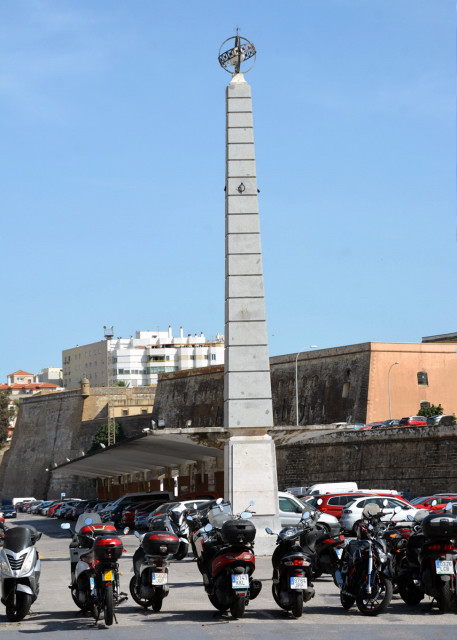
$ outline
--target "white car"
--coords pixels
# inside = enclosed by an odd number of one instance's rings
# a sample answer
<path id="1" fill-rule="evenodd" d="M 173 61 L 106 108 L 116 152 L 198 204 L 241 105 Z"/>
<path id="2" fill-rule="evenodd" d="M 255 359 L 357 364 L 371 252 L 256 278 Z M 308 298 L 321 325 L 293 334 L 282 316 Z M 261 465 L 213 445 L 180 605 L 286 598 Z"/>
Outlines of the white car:
<path id="1" fill-rule="evenodd" d="M 408 522 L 407 516 L 410 515 L 414 517 L 417 512 L 422 510 L 414 507 L 402 499 L 391 496 L 377 496 L 369 497 L 368 496 L 356 498 L 347 504 L 343 510 L 340 520 L 341 528 L 345 531 L 356 532 L 356 524 L 362 520 L 362 513 L 365 506 L 369 503 L 373 503 L 378 505 L 382 509 L 384 514 L 381 519 L 383 521 Z M 399 506 L 401 510 L 394 514 L 394 509 Z"/>
<path id="2" fill-rule="evenodd" d="M 294 525 L 300 521 L 304 509 L 314 513 L 316 510 L 313 506 L 302 501 L 295 496 L 287 492 L 278 491 L 279 509 L 279 514 L 281 526 Z M 339 531 L 340 525 L 337 518 L 329 514 L 321 513 L 318 519 L 318 523 L 325 524 L 330 531 L 335 534 Z"/>

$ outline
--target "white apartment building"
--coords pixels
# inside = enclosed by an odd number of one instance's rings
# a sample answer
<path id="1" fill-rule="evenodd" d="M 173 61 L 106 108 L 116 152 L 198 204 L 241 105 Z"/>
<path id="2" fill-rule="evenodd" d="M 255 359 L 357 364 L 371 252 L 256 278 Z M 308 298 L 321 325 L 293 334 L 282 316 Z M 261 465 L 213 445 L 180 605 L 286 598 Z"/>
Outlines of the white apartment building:
<path id="1" fill-rule="evenodd" d="M 166 331 L 137 331 L 135 337 L 108 339 L 62 351 L 63 384 L 66 389 L 78 389 L 82 378 L 87 376 L 92 386 L 107 386 L 123 381 L 131 387 L 156 385 L 159 373 L 190 369 L 212 365 L 220 365 L 224 363 L 224 337 L 218 333 L 214 340 L 208 340 L 203 333 L 184 336 L 182 326 L 177 337 L 173 337 L 171 327 Z"/>

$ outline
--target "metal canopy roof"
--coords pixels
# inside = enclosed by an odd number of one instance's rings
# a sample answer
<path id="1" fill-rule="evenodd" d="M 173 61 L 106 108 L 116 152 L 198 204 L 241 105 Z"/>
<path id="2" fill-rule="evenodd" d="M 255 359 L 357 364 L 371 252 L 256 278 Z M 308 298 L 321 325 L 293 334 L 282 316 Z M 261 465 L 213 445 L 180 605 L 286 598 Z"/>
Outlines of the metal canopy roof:
<path id="1" fill-rule="evenodd" d="M 168 433 L 152 431 L 146 434 L 123 441 L 110 447 L 82 457 L 56 467 L 51 471 L 66 475 L 74 475 L 92 478 L 106 478 L 167 467 L 174 467 L 216 457 L 223 457 L 223 450 L 203 445 L 190 441 L 189 436 L 182 434 L 182 430 L 167 430 Z"/>

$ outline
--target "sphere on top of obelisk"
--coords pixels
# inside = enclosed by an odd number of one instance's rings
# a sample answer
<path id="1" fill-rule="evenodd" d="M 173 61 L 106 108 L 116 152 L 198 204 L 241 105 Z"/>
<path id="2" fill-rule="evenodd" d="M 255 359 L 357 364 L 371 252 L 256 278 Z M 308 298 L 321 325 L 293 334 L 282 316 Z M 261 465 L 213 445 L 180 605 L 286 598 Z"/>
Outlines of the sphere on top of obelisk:
<path id="1" fill-rule="evenodd" d="M 240 36 L 237 27 L 237 32 L 236 36 L 231 37 L 225 40 L 220 47 L 218 59 L 222 68 L 228 72 L 234 75 L 247 72 L 254 66 L 256 58 L 256 51 L 254 45 L 245 38 Z M 241 64 L 253 58 L 252 64 L 247 68 L 241 70 Z M 222 53 L 222 48 L 230 41 L 234 40 L 233 46 Z"/>

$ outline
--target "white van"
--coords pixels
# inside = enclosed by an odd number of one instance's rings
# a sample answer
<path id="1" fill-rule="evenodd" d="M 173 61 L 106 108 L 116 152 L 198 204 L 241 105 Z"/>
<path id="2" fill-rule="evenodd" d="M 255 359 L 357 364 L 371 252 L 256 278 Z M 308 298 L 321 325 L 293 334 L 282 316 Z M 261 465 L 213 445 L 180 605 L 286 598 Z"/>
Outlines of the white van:
<path id="1" fill-rule="evenodd" d="M 339 483 L 330 483 L 314 484 L 308 488 L 305 495 L 320 495 L 328 493 L 346 493 L 354 491 L 358 491 L 358 487 L 356 482 L 343 482 Z"/>

